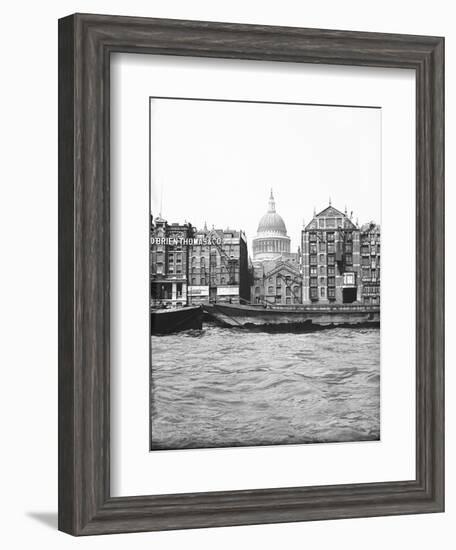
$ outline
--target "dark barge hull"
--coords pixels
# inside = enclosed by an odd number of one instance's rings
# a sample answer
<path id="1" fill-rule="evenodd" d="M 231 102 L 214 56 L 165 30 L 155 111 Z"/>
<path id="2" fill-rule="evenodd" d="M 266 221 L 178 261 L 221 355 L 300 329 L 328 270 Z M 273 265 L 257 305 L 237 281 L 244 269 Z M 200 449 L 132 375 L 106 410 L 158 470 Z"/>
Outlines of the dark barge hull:
<path id="1" fill-rule="evenodd" d="M 193 306 L 191 307 L 185 307 L 174 309 L 161 309 L 151 311 L 151 335 L 163 335 L 193 329 L 202 329 L 203 313 L 201 306 Z"/>
<path id="2" fill-rule="evenodd" d="M 284 307 L 278 306 L 268 307 L 248 305 L 214 304 L 208 304 L 203 306 L 206 315 L 219 325 L 232 328 L 255 329 L 276 331 L 315 330 L 323 328 L 346 326 L 380 326 L 380 308 L 376 306 L 350 305 L 306 306 Z"/>

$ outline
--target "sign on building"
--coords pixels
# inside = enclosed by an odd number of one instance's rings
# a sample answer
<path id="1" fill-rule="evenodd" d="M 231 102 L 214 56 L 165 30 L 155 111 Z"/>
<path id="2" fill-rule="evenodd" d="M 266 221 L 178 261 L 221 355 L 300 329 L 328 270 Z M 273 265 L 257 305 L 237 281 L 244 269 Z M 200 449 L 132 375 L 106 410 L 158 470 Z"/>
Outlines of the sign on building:
<path id="1" fill-rule="evenodd" d="M 220 296 L 239 296 L 239 287 L 237 286 L 220 286 L 218 287 L 217 288 L 217 295 Z"/>
<path id="2" fill-rule="evenodd" d="M 209 286 L 188 286 L 188 295 L 191 296 L 209 296 Z"/>

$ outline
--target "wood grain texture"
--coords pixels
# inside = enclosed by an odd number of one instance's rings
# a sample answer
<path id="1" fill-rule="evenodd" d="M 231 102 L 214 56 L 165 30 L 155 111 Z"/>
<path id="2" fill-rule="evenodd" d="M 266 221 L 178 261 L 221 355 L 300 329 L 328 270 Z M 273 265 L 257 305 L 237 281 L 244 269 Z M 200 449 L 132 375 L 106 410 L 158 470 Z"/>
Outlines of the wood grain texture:
<path id="1" fill-rule="evenodd" d="M 269 523 L 444 511 L 444 203 L 444 38 L 432 37 L 308 29 L 76 14 L 59 21 L 59 530 L 76 535 Z M 110 498 L 109 483 L 110 427 L 109 342 L 109 61 L 111 52 L 122 52 L 365 66 L 409 68 L 416 70 L 417 111 L 416 212 L 417 234 L 416 341 L 416 479 L 409 481 L 294 488 Z"/>

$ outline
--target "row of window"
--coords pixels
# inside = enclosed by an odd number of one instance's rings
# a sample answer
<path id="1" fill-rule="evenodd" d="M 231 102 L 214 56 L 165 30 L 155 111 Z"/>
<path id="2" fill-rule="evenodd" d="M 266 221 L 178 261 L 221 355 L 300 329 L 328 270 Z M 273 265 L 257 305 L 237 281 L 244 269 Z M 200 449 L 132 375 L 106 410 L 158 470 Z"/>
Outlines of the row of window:
<path id="1" fill-rule="evenodd" d="M 318 240 L 320 242 L 324 242 L 326 235 L 326 241 L 331 242 L 335 241 L 335 232 L 322 232 L 309 232 L 309 241 L 314 242 Z M 353 232 L 344 232 L 344 239 L 346 243 L 351 243 L 353 240 Z"/>
<path id="2" fill-rule="evenodd" d="M 333 276 L 328 276 L 327 279 L 327 286 L 330 287 L 334 287 L 335 285 L 335 277 Z M 318 286 L 318 281 L 317 277 L 311 277 L 310 280 L 310 286 L 313 287 Z M 325 279 L 321 278 L 319 283 L 323 283 Z"/>
<path id="3" fill-rule="evenodd" d="M 195 277 L 191 278 L 191 284 L 194 286 L 205 286 L 209 283 L 207 283 L 207 279 L 204 277 L 198 278 Z M 227 281 L 225 277 L 220 278 L 220 284 L 222 285 L 227 284 Z M 211 281 L 214 282 L 214 278 L 211 278 Z"/>
<path id="4" fill-rule="evenodd" d="M 318 287 L 311 287 L 310 290 L 310 296 L 311 300 L 317 300 L 319 296 L 318 289 Z M 328 299 L 333 300 L 335 300 L 336 295 L 335 294 L 335 288 L 333 287 L 328 287 L 327 291 L 327 295 Z M 323 286 L 320 289 L 320 297 L 324 298 L 325 296 L 326 290 Z"/>
<path id="5" fill-rule="evenodd" d="M 326 273 L 329 275 L 335 275 L 335 266 L 329 266 L 327 267 L 323 265 L 320 265 L 318 269 L 320 275 L 325 275 Z M 310 269 L 310 275 L 313 276 L 317 275 L 317 267 L 315 266 L 311 266 Z"/>
<path id="6" fill-rule="evenodd" d="M 285 292 L 286 296 L 288 296 L 295 295 L 295 296 L 299 295 L 300 289 L 300 287 L 296 286 L 292 288 L 290 287 L 286 287 Z M 267 290 L 267 294 L 271 296 L 272 295 L 280 295 L 282 291 L 282 287 L 276 287 L 276 291 L 274 293 L 274 287 L 272 286 L 268 286 Z M 260 292 L 260 287 L 256 287 L 255 290 L 255 294 L 259 294 Z"/>

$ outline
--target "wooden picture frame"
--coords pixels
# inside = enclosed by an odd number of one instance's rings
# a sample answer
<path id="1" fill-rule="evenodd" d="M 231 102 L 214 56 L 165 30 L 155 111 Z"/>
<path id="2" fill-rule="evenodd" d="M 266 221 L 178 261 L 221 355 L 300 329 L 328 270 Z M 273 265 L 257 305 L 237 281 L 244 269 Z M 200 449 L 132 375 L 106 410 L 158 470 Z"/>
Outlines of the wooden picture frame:
<path id="1" fill-rule="evenodd" d="M 444 510 L 444 39 L 436 37 L 356 32 L 78 14 L 59 20 L 59 517 L 59 530 L 75 535 L 129 532 L 437 512 Z M 416 480 L 374 483 L 114 498 L 110 496 L 110 200 L 110 53 L 119 52 L 381 67 L 406 68 L 416 71 Z"/>

